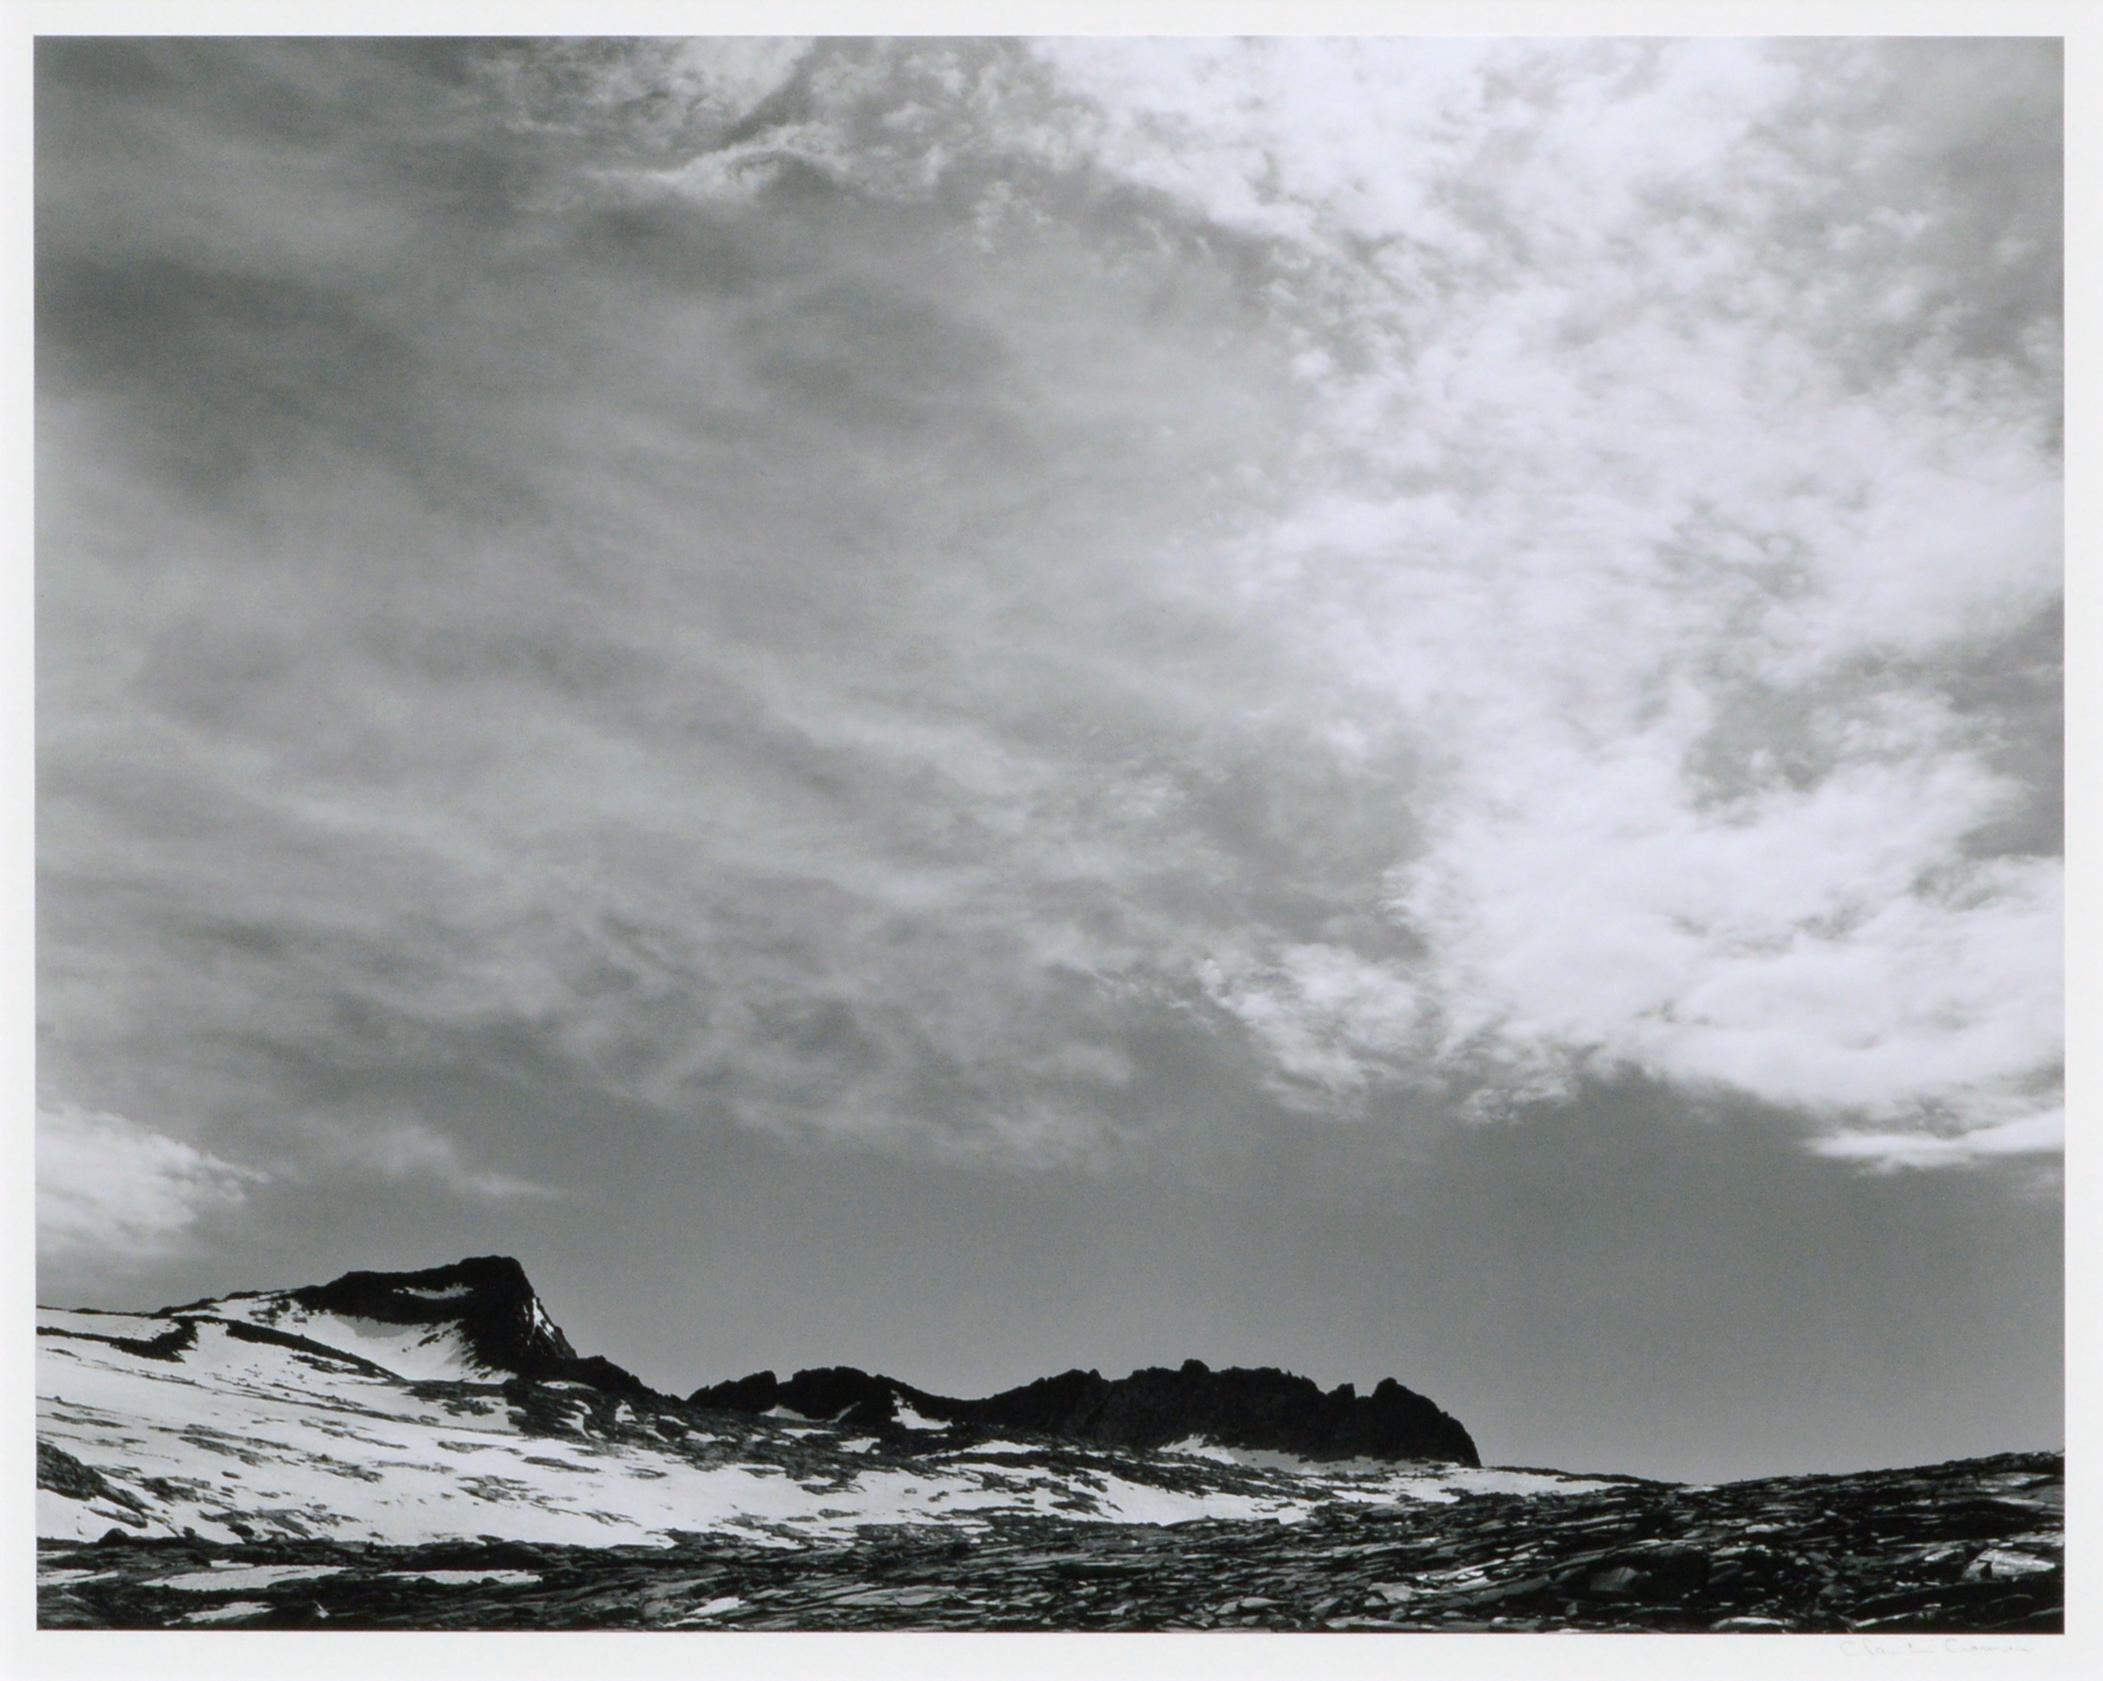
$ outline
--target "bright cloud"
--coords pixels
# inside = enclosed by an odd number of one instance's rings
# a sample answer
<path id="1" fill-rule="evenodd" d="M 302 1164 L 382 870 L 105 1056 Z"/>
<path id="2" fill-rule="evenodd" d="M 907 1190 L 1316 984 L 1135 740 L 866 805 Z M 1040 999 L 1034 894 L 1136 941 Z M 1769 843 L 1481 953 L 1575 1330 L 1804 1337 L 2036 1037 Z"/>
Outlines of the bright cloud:
<path id="1" fill-rule="evenodd" d="M 249 1186 L 265 1179 L 263 1174 L 113 1114 L 57 1103 L 39 1106 L 36 1144 L 38 1244 L 40 1259 L 69 1259 L 81 1256 L 121 1264 L 129 1257 L 152 1256 L 175 1244 L 206 1215 L 242 1202 Z"/>
<path id="2" fill-rule="evenodd" d="M 1786 54 L 1736 42 L 1546 51 L 1538 47 L 1167 47 L 1152 55 L 1094 42 L 1052 53 L 1105 107 L 1111 165 L 1222 222 L 1262 229 L 1310 264 L 1280 285 L 1281 312 L 1344 297 L 1326 322 L 1366 369 L 1337 392 L 1333 355 L 1310 366 L 1338 467 L 1316 467 L 1328 487 L 1243 543 L 1237 587 L 1252 608 L 1321 649 L 1347 686 L 1350 739 L 1413 738 L 1437 769 L 1419 792 L 1426 844 L 1396 863 L 1392 907 L 1422 949 L 1356 986 L 1383 1005 L 1371 1031 L 1350 1031 L 1333 982 L 1303 983 L 1287 957 L 1221 994 L 1288 1075 L 1351 1086 L 1380 1058 L 1421 1080 L 1462 1067 L 1537 1094 L 1575 1072 L 1624 1065 L 1833 1117 L 1991 1112 L 2062 1055 L 2058 859 L 1980 856 L 1968 843 L 2026 797 L 1984 761 L 1998 721 L 1954 714 L 1937 688 L 1935 657 L 2013 634 L 2054 603 L 2060 580 L 2060 481 L 2043 408 L 2026 428 L 2008 406 L 2022 373 L 1958 359 L 1928 331 L 1869 382 L 1823 308 L 1832 282 L 1776 236 L 1788 202 L 1822 191 L 1781 127 L 1808 91 Z M 1990 212 L 1949 197 L 1860 207 L 1916 242 Z M 1327 267 L 1354 238 L 1393 298 Z M 1767 698 L 1800 685 L 1818 698 L 1793 718 Z M 1938 1161 L 1994 1154 L 1924 1134 Z M 1431 200 L 1475 212 L 1458 227 Z"/>

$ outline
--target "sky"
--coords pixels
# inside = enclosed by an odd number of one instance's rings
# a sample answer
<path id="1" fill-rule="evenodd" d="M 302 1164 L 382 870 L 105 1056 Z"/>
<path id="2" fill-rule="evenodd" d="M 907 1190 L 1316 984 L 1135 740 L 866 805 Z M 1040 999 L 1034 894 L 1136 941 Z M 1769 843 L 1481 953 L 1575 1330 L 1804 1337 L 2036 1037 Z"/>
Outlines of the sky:
<path id="1" fill-rule="evenodd" d="M 1705 1478 L 1915 1462 L 2061 1441 L 2063 1026 L 2060 48 L 2051 40 L 43 40 L 36 47 L 37 1218 L 39 1299 L 124 1307 L 512 1252 L 575 1340 L 675 1392 L 756 1369 L 853 1362 L 941 1392 L 981 1393 L 1074 1365 L 1279 1364 L 1331 1383 L 1396 1376 L 1462 1418 L 1490 1461 Z"/>

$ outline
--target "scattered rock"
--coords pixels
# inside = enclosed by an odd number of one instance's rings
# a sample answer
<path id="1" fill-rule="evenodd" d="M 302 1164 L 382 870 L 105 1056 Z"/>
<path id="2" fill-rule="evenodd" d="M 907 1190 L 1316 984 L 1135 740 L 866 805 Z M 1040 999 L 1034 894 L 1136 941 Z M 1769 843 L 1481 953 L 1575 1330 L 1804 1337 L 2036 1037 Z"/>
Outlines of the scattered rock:
<path id="1" fill-rule="evenodd" d="M 47 1627 L 160 1628 L 238 1621 L 243 1627 L 362 1629 L 1162 1630 L 1176 1628 L 1504 1631 L 2051 1633 L 2063 1628 L 2064 1576 L 2060 1528 L 2039 1518 L 2063 1501 L 2063 1463 L 2058 1455 L 2024 1455 L 1854 1476 L 1780 1478 L 1705 1488 L 1625 1482 L 1551 1499 L 1495 1495 L 1377 1509 L 1340 1505 L 1295 1524 L 1211 1520 L 1166 1526 L 1074 1522 L 1041 1515 L 1000 1520 L 975 1540 L 903 1525 L 869 1529 L 853 1544 L 780 1546 L 694 1535 L 669 1548 L 590 1548 L 465 1541 L 414 1547 L 283 1541 L 224 1547 L 130 1539 L 40 1547 L 39 1623 Z M 255 1586 L 269 1571 L 232 1571 L 222 1596 L 161 1586 L 173 1557 L 225 1565 L 335 1567 L 333 1574 Z M 2025 1483 L 2020 1504 L 1995 1487 L 2013 1476 Z M 1999 1533 L 1979 1535 L 1988 1512 L 2000 1513 Z"/>

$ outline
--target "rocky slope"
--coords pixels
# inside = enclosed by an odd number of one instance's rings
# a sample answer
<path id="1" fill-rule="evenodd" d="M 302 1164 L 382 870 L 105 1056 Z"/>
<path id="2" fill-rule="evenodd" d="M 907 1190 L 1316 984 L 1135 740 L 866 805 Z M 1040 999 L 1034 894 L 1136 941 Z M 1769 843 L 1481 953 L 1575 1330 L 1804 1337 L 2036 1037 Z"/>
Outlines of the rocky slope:
<path id="1" fill-rule="evenodd" d="M 1446 1503 L 1330 1504 L 1299 1522 L 1083 1523 L 1016 1517 L 973 1539 L 908 1527 L 785 1549 L 717 1535 L 655 1548 L 480 1543 L 376 1548 L 321 1541 L 223 1548 L 175 1541 L 46 1546 L 41 1554 L 40 1619 L 46 1626 L 469 1629 L 980 1630 L 1384 1630 L 1922 1634 L 2055 1633 L 2063 1626 L 2063 1467 L 2057 1455 L 2025 1455 L 1855 1476 L 1786 1478 L 1702 1488 L 1618 1480 L 1554 1497 L 1483 1492 Z"/>

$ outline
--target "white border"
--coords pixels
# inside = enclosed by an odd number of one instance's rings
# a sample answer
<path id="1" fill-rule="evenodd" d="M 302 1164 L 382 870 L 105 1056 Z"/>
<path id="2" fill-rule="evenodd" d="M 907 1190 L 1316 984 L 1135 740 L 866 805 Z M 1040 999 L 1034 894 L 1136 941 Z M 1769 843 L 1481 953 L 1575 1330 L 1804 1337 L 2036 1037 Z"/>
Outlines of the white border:
<path id="1" fill-rule="evenodd" d="M 2085 864 L 2099 809 L 2096 744 L 2103 692 L 2082 653 L 2102 646 L 2089 545 L 2103 473 L 2093 426 L 2099 350 L 2089 301 L 2101 295 L 2096 97 L 2103 89 L 2103 8 L 2077 0 L 1268 0 L 772 0 L 615 0 L 583 7 L 570 0 L 363 0 L 0 0 L 0 180 L 13 237 L 0 277 L 5 326 L 6 514 L 13 541 L 0 548 L 0 851 L 8 889 L 0 897 L 0 1071 L 16 1171 L 0 1174 L 0 1264 L 15 1330 L 0 1337 L 12 1408 L 0 1421 L 0 1477 L 19 1503 L 2 1523 L 0 1675 L 225 1677 L 391 1673 L 516 1679 L 609 1669 L 620 1675 L 915 1676 L 1217 1677 L 1314 1671 L 1329 1677 L 1504 1676 L 1541 1669 L 1578 1676 L 1720 1676 L 1782 1672 L 2071 1675 L 2103 1672 L 2087 1519 L 2095 1509 L 2097 1428 L 2083 1404 L 2095 1395 L 2095 1249 L 2078 1235 L 2096 1187 L 2084 1130 L 2091 1086 L 2083 1034 L 2070 1033 L 2068 1185 L 2068 1439 L 2073 1582 L 2066 1638 L 1348 1635 L 327 1634 L 38 1632 L 34 1629 L 33 1444 L 33 1056 L 33 758 L 30 177 L 32 40 L 37 34 L 482 35 L 636 34 L 1441 35 L 2046 35 L 2066 38 L 2067 112 L 2069 860 Z M 2102 902 L 2090 877 L 2070 867 L 2068 996 L 2071 1025 L 2095 1022 Z"/>

